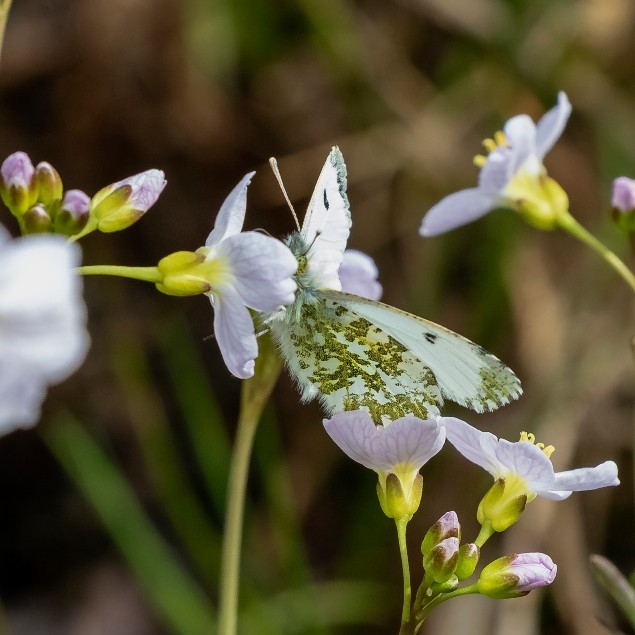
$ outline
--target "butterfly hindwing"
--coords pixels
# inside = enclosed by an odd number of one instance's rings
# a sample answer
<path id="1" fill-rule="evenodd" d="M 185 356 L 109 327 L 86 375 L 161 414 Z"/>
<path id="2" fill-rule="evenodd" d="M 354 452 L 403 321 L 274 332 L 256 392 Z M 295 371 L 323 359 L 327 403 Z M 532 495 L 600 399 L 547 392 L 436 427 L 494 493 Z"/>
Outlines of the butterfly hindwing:
<path id="1" fill-rule="evenodd" d="M 432 322 L 382 303 L 345 293 L 322 290 L 325 296 L 345 305 L 353 312 L 367 320 L 398 341 L 434 374 L 443 397 L 476 411 L 493 410 L 519 397 L 522 392 L 519 381 L 515 374 L 495 356 L 463 336 Z"/>

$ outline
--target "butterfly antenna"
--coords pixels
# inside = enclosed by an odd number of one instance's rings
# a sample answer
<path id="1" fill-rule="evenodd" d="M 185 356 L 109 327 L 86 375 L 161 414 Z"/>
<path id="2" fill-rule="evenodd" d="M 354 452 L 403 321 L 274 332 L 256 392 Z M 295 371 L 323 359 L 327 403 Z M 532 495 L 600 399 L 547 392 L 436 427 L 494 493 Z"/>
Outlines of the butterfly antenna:
<path id="1" fill-rule="evenodd" d="M 285 187 L 284 187 L 276 159 L 272 156 L 269 160 L 269 163 L 274 174 L 278 182 L 279 186 L 288 205 L 290 209 L 296 224 L 298 232 L 300 230 L 300 224 L 296 213 L 286 191 Z"/>

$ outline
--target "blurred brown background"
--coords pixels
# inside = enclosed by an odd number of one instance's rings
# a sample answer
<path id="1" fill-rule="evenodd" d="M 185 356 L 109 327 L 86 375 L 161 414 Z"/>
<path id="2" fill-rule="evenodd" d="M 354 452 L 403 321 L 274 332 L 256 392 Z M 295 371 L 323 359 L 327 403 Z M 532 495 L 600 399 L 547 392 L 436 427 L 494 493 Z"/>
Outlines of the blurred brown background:
<path id="1" fill-rule="evenodd" d="M 202 246 L 223 198 L 246 171 L 258 170 L 250 190 L 246 225 L 282 237 L 294 225 L 266 161 L 275 154 L 292 201 L 302 211 L 331 145 L 339 145 L 347 161 L 353 228 L 349 245 L 369 252 L 379 264 L 385 301 L 437 321 L 484 345 L 513 367 L 523 382 L 525 397 L 499 412 L 481 416 L 448 410 L 513 441 L 526 428 L 557 448 L 553 458 L 557 469 L 596 464 L 611 457 L 620 465 L 621 488 L 576 495 L 562 503 L 533 501 L 519 525 L 489 544 L 483 559 L 517 551 L 547 551 L 558 564 L 558 577 L 548 592 L 502 603 L 479 597 L 454 600 L 436 612 L 425 633 L 504 634 L 629 632 L 591 578 L 587 555 L 603 552 L 626 574 L 635 568 L 632 465 L 634 379 L 629 341 L 635 332 L 630 291 L 598 258 L 568 236 L 531 229 L 510 213 L 498 212 L 443 237 L 424 240 L 417 235 L 422 214 L 443 195 L 474 184 L 477 172 L 471 162 L 481 143 L 515 113 L 526 112 L 537 118 L 555 104 L 557 91 L 565 89 L 574 107 L 572 121 L 545 164 L 568 192 L 575 216 L 630 263 L 629 245 L 610 224 L 610 183 L 618 175 L 635 176 L 635 3 L 624 0 L 15 0 L 8 24 L 0 72 L 0 157 L 21 149 L 56 166 L 67 186 L 92 194 L 105 185 L 153 166 L 164 170 L 169 184 L 157 204 L 138 224 L 122 234 L 92 235 L 83 241 L 85 264 L 152 265 L 169 252 Z M 149 285 L 126 280 L 89 279 L 84 283 L 93 343 L 88 360 L 75 377 L 52 391 L 39 427 L 0 439 L 0 588 L 7 632 L 18 634 L 133 635 L 170 633 L 89 504 L 43 442 L 60 412 L 71 412 L 124 474 L 159 533 L 212 601 L 216 599 L 218 540 L 221 530 L 227 444 L 199 445 L 212 425 L 224 435 L 232 435 L 240 386 L 225 370 L 211 335 L 212 313 L 206 298 L 175 299 L 161 296 Z M 374 476 L 346 459 L 323 433 L 318 406 L 300 406 L 293 385 L 283 376 L 258 438 L 249 495 L 242 598 L 244 633 L 395 633 L 400 609 L 401 580 L 394 529 L 376 505 Z M 476 533 L 475 508 L 490 479 L 448 447 L 424 469 L 424 501 L 410 528 L 414 580 L 421 576 L 418 545 L 428 526 L 449 508 L 458 511 L 468 540 Z M 339 607 L 335 586 L 292 609 L 288 594 L 309 584 L 359 579 L 385 585 Z M 218 498 L 211 500 L 205 481 L 217 482 Z M 332 612 L 332 624 L 323 625 L 315 615 Z M 177 506 L 187 499 L 198 521 Z M 183 537 L 201 527 L 190 545 Z M 2 222 L 14 232 L 8 211 Z"/>

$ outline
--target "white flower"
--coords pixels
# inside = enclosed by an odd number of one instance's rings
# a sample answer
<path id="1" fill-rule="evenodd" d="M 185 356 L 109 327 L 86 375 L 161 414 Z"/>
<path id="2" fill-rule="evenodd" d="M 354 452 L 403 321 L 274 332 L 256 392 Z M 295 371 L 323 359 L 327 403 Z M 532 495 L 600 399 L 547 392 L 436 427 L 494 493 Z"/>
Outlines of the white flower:
<path id="1" fill-rule="evenodd" d="M 88 348 L 89 340 L 85 327 L 85 309 L 81 295 L 81 280 L 74 270 L 80 260 L 80 249 L 59 236 L 49 235 L 36 235 L 12 240 L 0 226 L 0 433 L 7 433 L 17 427 L 27 427 L 37 422 L 47 386 L 60 382 L 74 372 L 83 361 Z"/>
<path id="2" fill-rule="evenodd" d="M 296 285 L 292 278 L 297 268 L 297 261 L 291 252 L 281 241 L 254 231 L 241 232 L 246 211 L 246 200 L 247 188 L 254 172 L 244 177 L 225 200 L 217 216 L 214 227 L 207 239 L 204 247 L 196 251 L 203 256 L 205 261 L 200 267 L 209 285 L 208 295 L 214 308 L 214 332 L 224 360 L 231 373 L 240 378 L 247 378 L 253 376 L 258 349 L 252 318 L 247 307 L 266 313 L 274 313 L 294 301 Z"/>
<path id="3" fill-rule="evenodd" d="M 493 140 L 486 140 L 485 145 L 490 154 L 486 157 L 477 157 L 481 169 L 477 187 L 463 190 L 447 196 L 429 210 L 423 220 L 420 230 L 421 236 L 434 236 L 476 220 L 498 207 L 508 207 L 533 214 L 537 213 L 536 206 L 541 207 L 538 214 L 549 216 L 552 211 L 548 208 L 554 205 L 553 197 L 560 194 L 552 191 L 544 192 L 539 177 L 546 175 L 542 160 L 561 135 L 571 112 L 571 105 L 565 93 L 560 91 L 557 105 L 544 115 L 536 125 L 528 115 L 519 115 L 508 120 L 504 127 L 504 133 L 498 133 Z M 526 205 L 532 205 L 528 211 Z"/>
<path id="4" fill-rule="evenodd" d="M 562 500 L 570 496 L 573 491 L 583 491 L 618 485 L 617 466 L 613 461 L 607 461 L 593 468 L 583 468 L 560 472 L 555 472 L 549 455 L 554 448 L 544 448 L 532 442 L 533 435 L 524 435 L 529 439 L 516 442 L 499 439 L 491 433 L 481 431 L 456 418 L 443 418 L 443 424 L 446 429 L 447 439 L 464 457 L 488 471 L 497 480 L 501 479 L 512 483 L 516 495 L 527 494 L 527 500 L 532 500 L 536 495 L 553 500 Z"/>
<path id="5" fill-rule="evenodd" d="M 366 254 L 360 251 L 352 249 L 346 249 L 343 254 L 343 259 L 338 272 L 342 291 L 358 295 L 373 300 L 380 300 L 383 290 L 381 285 L 378 281 L 378 269 L 373 259 Z"/>
<path id="6" fill-rule="evenodd" d="M 426 462 L 441 450 L 445 440 L 445 431 L 441 423 L 443 418 L 423 420 L 411 415 L 397 419 L 385 426 L 376 426 L 369 414 L 364 411 L 359 410 L 335 413 L 332 418 L 322 421 L 326 431 L 336 444 L 351 458 L 364 466 L 377 472 L 379 479 L 378 494 L 383 511 L 387 516 L 398 519 L 406 516 L 411 517 L 419 506 L 422 489 L 422 481 L 419 471 Z M 392 486 L 388 481 L 393 478 Z M 395 488 L 395 479 L 399 486 Z"/>

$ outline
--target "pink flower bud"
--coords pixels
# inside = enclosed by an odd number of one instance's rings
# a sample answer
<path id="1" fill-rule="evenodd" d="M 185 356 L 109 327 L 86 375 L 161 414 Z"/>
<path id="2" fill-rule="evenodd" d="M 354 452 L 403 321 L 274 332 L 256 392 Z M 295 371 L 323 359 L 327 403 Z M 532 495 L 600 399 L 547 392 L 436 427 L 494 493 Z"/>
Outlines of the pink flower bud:
<path id="1" fill-rule="evenodd" d="M 477 583 L 479 593 L 493 598 L 502 599 L 518 597 L 525 595 L 533 589 L 549 585 L 555 578 L 557 571 L 557 567 L 553 562 L 550 557 L 543 553 L 536 552 L 530 553 L 514 554 L 497 559 L 484 568 Z"/>
<path id="2" fill-rule="evenodd" d="M 21 215 L 35 203 L 37 194 L 33 185 L 33 178 L 35 170 L 28 155 L 23 152 L 15 152 L 5 159 L 0 168 L 0 192 L 3 201 L 14 215 Z"/>
<path id="3" fill-rule="evenodd" d="M 613 181 L 612 194 L 612 208 L 621 212 L 632 212 L 635 208 L 635 180 L 623 176 L 617 178 Z"/>

